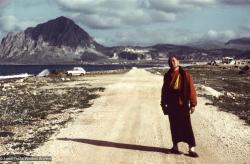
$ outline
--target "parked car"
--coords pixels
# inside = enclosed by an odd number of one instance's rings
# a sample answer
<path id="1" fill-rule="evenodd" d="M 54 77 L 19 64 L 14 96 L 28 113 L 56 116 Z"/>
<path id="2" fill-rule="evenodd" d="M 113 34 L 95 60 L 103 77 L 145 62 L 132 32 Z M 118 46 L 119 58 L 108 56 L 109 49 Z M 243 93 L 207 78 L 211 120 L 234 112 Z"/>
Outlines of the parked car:
<path id="1" fill-rule="evenodd" d="M 86 73 L 86 71 L 81 67 L 75 67 L 71 70 L 66 71 L 66 74 L 70 76 L 77 75 L 85 75 Z"/>

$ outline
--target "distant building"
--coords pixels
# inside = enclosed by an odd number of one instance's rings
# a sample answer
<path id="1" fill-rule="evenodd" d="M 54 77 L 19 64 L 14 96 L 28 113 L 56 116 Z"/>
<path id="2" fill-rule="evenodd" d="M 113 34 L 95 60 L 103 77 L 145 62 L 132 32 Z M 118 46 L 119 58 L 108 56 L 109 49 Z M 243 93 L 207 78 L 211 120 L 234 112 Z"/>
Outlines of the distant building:
<path id="1" fill-rule="evenodd" d="M 235 62 L 234 58 L 230 57 L 223 57 L 222 60 L 222 64 L 227 64 L 232 65 L 236 64 L 236 60 Z"/>
<path id="2" fill-rule="evenodd" d="M 222 62 L 218 60 L 214 60 L 209 63 L 207 64 L 212 65 L 217 65 L 221 63 Z"/>
<path id="3" fill-rule="evenodd" d="M 236 61 L 236 65 L 243 65 L 241 66 L 246 65 L 250 65 L 250 59 L 245 59 L 243 60 L 238 60 Z"/>
<path id="4" fill-rule="evenodd" d="M 226 65 L 230 66 L 229 65 L 233 66 L 231 65 L 240 66 L 246 66 L 246 65 L 250 66 L 250 59 L 241 59 L 235 60 L 234 58 L 230 57 L 223 57 L 222 60 L 214 60 L 206 64 L 211 65 L 221 65 L 219 66 L 223 65 L 227 66 Z"/>
<path id="5" fill-rule="evenodd" d="M 114 51 L 113 56 L 111 59 L 118 59 L 118 56 L 116 51 L 115 53 Z"/>

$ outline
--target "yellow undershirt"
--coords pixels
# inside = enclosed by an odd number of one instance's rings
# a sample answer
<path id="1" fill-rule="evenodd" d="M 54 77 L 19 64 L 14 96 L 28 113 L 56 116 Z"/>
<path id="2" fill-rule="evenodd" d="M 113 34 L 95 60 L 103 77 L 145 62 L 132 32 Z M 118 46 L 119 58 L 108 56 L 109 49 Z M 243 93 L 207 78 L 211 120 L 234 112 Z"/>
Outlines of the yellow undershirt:
<path id="1" fill-rule="evenodd" d="M 178 73 L 174 86 L 175 87 L 172 89 L 177 90 L 179 89 L 179 75 Z"/>

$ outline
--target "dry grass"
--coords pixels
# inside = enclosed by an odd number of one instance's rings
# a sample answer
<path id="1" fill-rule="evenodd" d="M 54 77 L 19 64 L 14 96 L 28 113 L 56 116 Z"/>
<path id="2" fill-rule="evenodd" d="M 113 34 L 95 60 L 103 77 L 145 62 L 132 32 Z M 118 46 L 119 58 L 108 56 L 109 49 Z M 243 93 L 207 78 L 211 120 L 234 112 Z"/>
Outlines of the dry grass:
<path id="1" fill-rule="evenodd" d="M 218 106 L 220 110 L 232 113 L 238 116 L 239 118 L 245 120 L 246 124 L 250 125 L 250 73 L 243 74 L 239 74 L 241 68 L 235 67 L 229 67 L 207 66 L 191 66 L 186 68 L 193 76 L 194 83 L 198 84 L 202 84 L 210 87 L 225 94 L 218 98 L 211 96 L 201 95 L 199 96 L 204 96 L 213 101 L 213 105 Z M 158 69 L 154 69 L 149 72 L 155 73 L 159 73 L 163 75 L 167 70 Z"/>
<path id="2" fill-rule="evenodd" d="M 54 78 L 29 78 L 25 80 L 8 80 L 0 81 L 0 110 L 1 108 L 0 117 L 0 141 L 1 145 L 0 148 L 1 152 L 6 154 L 26 153 L 34 149 L 47 140 L 55 132 L 62 127 L 69 121 L 73 119 L 76 114 L 83 111 L 83 109 L 91 106 L 91 100 L 96 98 L 100 95 L 97 93 L 104 91 L 104 88 L 90 88 L 87 83 L 76 87 L 53 88 L 49 89 L 40 89 L 41 87 L 50 85 L 57 86 L 63 85 L 63 81 L 56 77 Z"/>

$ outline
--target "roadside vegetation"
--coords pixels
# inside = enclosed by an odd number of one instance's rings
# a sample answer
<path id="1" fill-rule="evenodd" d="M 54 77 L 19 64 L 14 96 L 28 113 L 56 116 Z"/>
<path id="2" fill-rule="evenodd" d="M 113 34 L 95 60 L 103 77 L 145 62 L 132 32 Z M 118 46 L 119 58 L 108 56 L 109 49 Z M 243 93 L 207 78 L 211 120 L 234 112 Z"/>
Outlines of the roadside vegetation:
<path id="1" fill-rule="evenodd" d="M 195 84 L 199 84 L 207 86 L 212 88 L 224 94 L 218 97 L 218 98 L 213 96 L 207 95 L 198 95 L 200 96 L 204 96 L 213 102 L 213 103 L 209 105 L 213 105 L 218 106 L 220 110 L 232 113 L 236 115 L 241 119 L 245 121 L 247 125 L 250 125 L 250 72 L 245 72 L 244 74 L 240 73 L 242 69 L 238 67 L 225 67 L 213 66 L 204 65 L 200 66 L 190 66 L 186 68 L 192 74 L 193 78 Z M 149 71 L 156 74 L 162 75 L 168 70 L 160 69 L 154 69 Z"/>
<path id="2" fill-rule="evenodd" d="M 99 97 L 99 93 L 104 91 L 104 88 L 100 87 L 93 87 L 85 82 L 75 86 L 65 85 L 68 83 L 80 79 L 76 78 L 68 79 L 68 81 L 62 81 L 62 78 L 54 77 L 31 77 L 31 78 L 15 80 L 4 80 L 0 81 L 0 125 L 0 152 L 11 154 L 22 153 L 26 154 L 47 140 L 51 135 L 62 127 L 68 122 L 74 119 L 77 114 L 84 111 L 84 108 L 88 108 L 92 105 L 91 100 Z"/>

